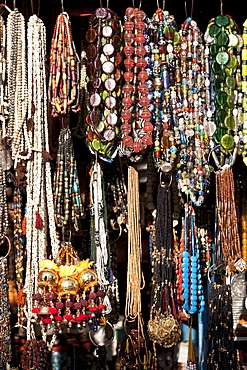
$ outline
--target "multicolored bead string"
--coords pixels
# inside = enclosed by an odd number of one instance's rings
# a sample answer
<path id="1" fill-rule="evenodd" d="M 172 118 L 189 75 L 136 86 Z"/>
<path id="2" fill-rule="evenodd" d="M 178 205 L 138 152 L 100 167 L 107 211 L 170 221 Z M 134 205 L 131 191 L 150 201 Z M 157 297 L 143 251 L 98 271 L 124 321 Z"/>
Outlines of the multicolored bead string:
<path id="1" fill-rule="evenodd" d="M 48 90 L 49 98 L 52 108 L 52 116 L 56 117 L 60 115 L 67 115 L 70 111 L 76 112 L 80 109 L 79 104 L 79 94 L 80 88 L 79 84 L 80 78 L 80 61 L 73 40 L 69 16 L 65 11 L 57 17 L 51 44 L 50 59 L 50 74 Z"/>

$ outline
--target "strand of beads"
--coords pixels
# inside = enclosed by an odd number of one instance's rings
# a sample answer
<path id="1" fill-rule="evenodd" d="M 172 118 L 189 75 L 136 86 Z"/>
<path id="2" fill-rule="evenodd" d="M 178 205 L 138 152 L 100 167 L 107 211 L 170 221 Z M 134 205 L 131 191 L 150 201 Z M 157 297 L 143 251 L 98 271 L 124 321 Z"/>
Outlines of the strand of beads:
<path id="1" fill-rule="evenodd" d="M 48 90 L 49 98 L 52 108 L 52 116 L 56 117 L 61 114 L 65 115 L 71 111 L 76 112 L 80 109 L 79 104 L 79 94 L 80 88 L 79 84 L 80 76 L 80 62 L 73 40 L 69 16 L 65 11 L 57 17 L 51 44 L 50 61 L 50 74 Z"/>
<path id="2" fill-rule="evenodd" d="M 0 111 L 1 133 L 1 137 L 6 137 L 6 120 L 8 112 L 7 111 L 7 105 L 5 101 L 6 99 L 6 78 L 7 80 L 6 71 L 6 28 L 4 20 L 2 16 L 0 16 L 0 73 L 2 77 L 0 88 Z"/>
<path id="3" fill-rule="evenodd" d="M 103 8 L 98 8 L 92 15 L 89 22 L 89 29 L 86 34 L 86 38 L 88 42 L 87 53 L 88 62 L 87 71 L 87 88 L 89 93 L 88 114 L 86 118 L 87 125 L 87 143 L 92 153 L 98 152 L 102 157 L 109 161 L 115 157 L 117 153 L 116 140 L 119 130 L 121 81 L 121 72 L 119 68 L 122 60 L 121 49 L 121 41 L 120 37 L 122 28 L 120 19 L 116 14 L 109 9 Z"/>
<path id="4" fill-rule="evenodd" d="M 62 128 L 60 132 L 56 166 L 56 170 L 54 173 L 53 188 L 56 223 L 58 227 L 63 227 L 72 223 L 77 232 L 79 229 L 79 219 L 82 213 L 82 208 L 79 184 L 76 161 L 74 155 L 71 133 L 70 128 Z"/>
<path id="5" fill-rule="evenodd" d="M 6 136 L 11 145 L 12 158 L 16 161 L 15 165 L 21 158 L 28 159 L 31 155 L 31 143 L 29 142 L 27 125 L 26 121 L 27 107 L 27 78 L 26 55 L 26 45 L 25 22 L 24 16 L 16 9 L 8 15 L 7 22 L 7 57 L 8 93 L 9 113 L 8 128 L 7 126 Z"/>
<path id="6" fill-rule="evenodd" d="M 125 13 L 124 34 L 125 46 L 123 51 L 126 58 L 124 61 L 125 68 L 124 77 L 125 84 L 123 87 L 122 111 L 121 116 L 122 120 L 122 124 L 120 128 L 122 135 L 119 154 L 129 156 L 131 160 L 135 161 L 140 159 L 140 152 L 148 146 L 146 145 L 152 145 L 152 136 L 153 126 L 150 121 L 151 117 L 151 113 L 148 108 L 150 102 L 147 96 L 149 90 L 146 82 L 149 77 L 146 70 L 147 62 L 145 58 L 146 52 L 144 45 L 146 40 L 144 32 L 146 28 L 145 20 L 146 16 L 143 11 L 132 8 L 127 8 Z"/>
<path id="7" fill-rule="evenodd" d="M 20 291 L 23 287 L 24 280 L 23 277 L 23 272 L 24 268 L 23 266 L 24 250 L 23 246 L 24 242 L 22 232 L 22 196 L 20 188 L 15 187 L 17 188 L 14 188 L 13 198 L 14 208 L 14 218 L 13 239 L 13 243 L 15 250 L 15 260 L 16 276 L 16 280 L 17 290 Z"/>
<path id="8" fill-rule="evenodd" d="M 157 9 L 149 24 L 149 30 L 151 54 L 151 60 L 153 83 L 153 100 L 154 108 L 153 112 L 154 130 L 155 139 L 154 144 L 154 158 L 156 166 L 166 172 L 171 171 L 177 153 L 176 143 L 179 138 L 177 114 L 180 103 L 179 98 L 179 74 L 175 64 L 178 57 L 180 39 L 174 17 L 167 12 L 161 9 Z"/>
<path id="9" fill-rule="evenodd" d="M 9 224 L 8 219 L 8 214 L 6 192 L 6 187 L 5 172 L 3 168 L 2 163 L 4 161 L 3 152 L 0 158 L 0 244 L 1 248 L 0 265 L 0 314 L 0 368 L 5 369 L 7 364 L 11 358 L 11 348 L 10 325 L 10 311 L 9 298 L 8 291 L 9 293 L 8 280 L 8 264 L 7 257 L 10 251 L 11 246 L 7 234 Z M 1 251 L 5 251 L 6 243 L 8 241 L 8 249 L 7 253 Z M 2 253 L 6 254 L 3 257 Z"/>
<path id="10" fill-rule="evenodd" d="M 197 312 L 203 312 L 204 310 L 205 302 L 202 287 L 201 275 L 199 263 L 199 255 L 198 242 L 197 229 L 195 225 L 195 213 L 193 207 L 186 203 L 184 209 L 185 214 L 183 219 L 184 223 L 182 227 L 184 231 L 184 252 L 182 252 L 182 264 L 183 296 L 184 302 L 183 306 L 186 312 L 193 314 Z"/>
<path id="11" fill-rule="evenodd" d="M 242 144 L 242 113 L 241 72 L 240 68 L 241 62 L 240 57 L 240 53 L 243 42 L 241 37 L 238 33 L 238 27 L 231 17 L 226 15 L 220 15 L 210 21 L 204 36 L 206 43 L 205 53 L 207 54 L 206 60 L 209 64 L 206 68 L 207 73 L 208 97 L 206 101 L 207 105 L 208 127 L 209 135 L 213 149 L 212 153 L 217 169 L 228 163 L 232 165 L 235 161 L 237 153 L 240 148 L 239 145 Z"/>
<path id="12" fill-rule="evenodd" d="M 246 153 L 247 155 L 247 20 L 246 20 L 243 25 L 243 45 L 241 57 L 242 57 L 242 91 L 243 97 L 242 101 L 243 113 L 243 139 L 244 147 L 243 154 L 242 152 L 244 158 L 243 159 L 244 163 L 247 164 Z"/>
<path id="13" fill-rule="evenodd" d="M 181 25 L 180 35 L 181 39 L 180 68 L 182 89 L 182 98 L 183 106 L 179 121 L 180 143 L 179 160 L 177 166 L 177 174 L 178 188 L 181 195 L 184 193 L 189 196 L 194 205 L 199 206 L 203 203 L 205 194 L 209 184 L 210 173 L 207 158 L 209 151 L 209 142 L 207 134 L 204 127 L 204 118 L 206 114 L 204 99 L 205 101 L 204 50 L 201 34 L 196 22 L 189 18 Z"/>

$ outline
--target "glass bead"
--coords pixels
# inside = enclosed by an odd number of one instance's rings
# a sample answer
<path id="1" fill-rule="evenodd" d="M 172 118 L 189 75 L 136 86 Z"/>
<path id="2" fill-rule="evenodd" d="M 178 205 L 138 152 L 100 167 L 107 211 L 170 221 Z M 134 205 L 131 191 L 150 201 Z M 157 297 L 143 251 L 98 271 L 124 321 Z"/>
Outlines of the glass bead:
<path id="1" fill-rule="evenodd" d="M 225 15 L 220 15 L 216 17 L 215 20 L 216 25 L 220 27 L 224 26 L 225 27 L 229 25 L 230 21 L 229 17 Z"/>
<path id="2" fill-rule="evenodd" d="M 86 32 L 86 36 L 85 37 L 88 42 L 94 42 L 96 38 L 96 31 L 92 28 L 91 28 Z"/>
<path id="3" fill-rule="evenodd" d="M 216 61 L 221 65 L 226 65 L 228 63 L 229 59 L 230 58 L 228 53 L 225 51 L 220 51 L 216 56 Z"/>
<path id="4" fill-rule="evenodd" d="M 97 128 L 97 131 L 101 133 L 102 132 L 104 131 L 105 125 L 103 121 L 100 121 L 97 125 L 96 130 Z"/>
<path id="5" fill-rule="evenodd" d="M 228 95 L 227 100 L 227 104 L 228 108 L 233 109 L 235 105 L 235 97 L 232 93 L 231 95 Z"/>
<path id="6" fill-rule="evenodd" d="M 215 75 L 216 74 L 220 74 L 222 70 L 221 66 L 215 59 L 212 64 L 212 69 Z"/>
<path id="7" fill-rule="evenodd" d="M 225 118 L 224 122 L 225 126 L 229 129 L 232 130 L 235 126 L 235 120 L 233 116 L 231 115 L 229 115 Z"/>
<path id="8" fill-rule="evenodd" d="M 220 142 L 222 137 L 226 134 L 227 130 L 226 128 L 221 127 L 217 128 L 217 129 L 215 133 L 214 138 L 217 144 Z"/>
<path id="9" fill-rule="evenodd" d="M 216 24 L 212 24 L 209 29 L 209 34 L 211 37 L 215 37 L 219 34 L 221 30 L 220 27 L 219 28 Z"/>
<path id="10" fill-rule="evenodd" d="M 229 55 L 229 60 L 226 65 L 227 68 L 233 69 L 237 67 L 238 63 L 237 57 L 233 54 Z"/>
<path id="11" fill-rule="evenodd" d="M 220 46 L 227 46 L 229 41 L 229 39 L 226 33 L 225 32 L 221 32 L 221 34 L 220 32 L 216 38 L 217 40 L 217 44 Z"/>
<path id="12" fill-rule="evenodd" d="M 225 134 L 221 139 L 221 143 L 222 147 L 228 150 L 232 150 L 234 148 L 234 144 L 235 144 L 233 136 L 229 134 Z"/>
<path id="13" fill-rule="evenodd" d="M 217 126 L 222 126 L 224 122 L 225 118 L 227 114 L 225 110 L 221 109 L 217 111 L 216 116 L 216 122 Z"/>
<path id="14" fill-rule="evenodd" d="M 86 52 L 86 55 L 88 59 L 93 59 L 95 58 L 97 54 L 97 50 L 95 45 L 88 45 Z"/>
<path id="15" fill-rule="evenodd" d="M 216 44 L 212 44 L 210 47 L 210 54 L 215 57 L 219 50 L 219 46 Z"/>
<path id="16" fill-rule="evenodd" d="M 218 106 L 222 106 L 226 105 L 227 101 L 227 93 L 223 91 L 222 91 L 218 93 L 217 92 L 216 98 L 216 102 L 220 105 Z"/>

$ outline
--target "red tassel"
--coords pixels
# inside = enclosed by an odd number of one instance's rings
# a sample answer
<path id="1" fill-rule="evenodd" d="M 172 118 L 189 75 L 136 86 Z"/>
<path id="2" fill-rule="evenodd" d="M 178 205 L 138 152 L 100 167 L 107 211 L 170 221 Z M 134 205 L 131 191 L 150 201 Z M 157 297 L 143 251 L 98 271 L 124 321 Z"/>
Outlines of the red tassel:
<path id="1" fill-rule="evenodd" d="M 43 222 L 41 217 L 39 213 L 40 212 L 36 212 L 36 220 L 35 227 L 40 230 L 43 228 Z"/>
<path id="2" fill-rule="evenodd" d="M 26 217 L 25 215 L 22 221 L 22 234 L 25 235 L 26 235 Z"/>

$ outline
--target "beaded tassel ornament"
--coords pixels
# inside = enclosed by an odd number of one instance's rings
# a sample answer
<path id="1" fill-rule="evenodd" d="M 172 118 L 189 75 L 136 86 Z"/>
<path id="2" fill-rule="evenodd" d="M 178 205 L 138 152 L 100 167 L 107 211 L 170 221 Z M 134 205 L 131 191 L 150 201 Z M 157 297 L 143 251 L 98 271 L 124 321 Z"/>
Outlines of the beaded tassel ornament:
<path id="1" fill-rule="evenodd" d="M 56 117 L 60 115 L 66 115 L 71 111 L 76 113 L 80 109 L 79 104 L 79 95 L 80 87 L 79 83 L 80 77 L 80 61 L 73 40 L 69 16 L 65 11 L 57 17 L 51 44 L 50 61 L 50 74 L 48 90 L 49 98 L 52 108 L 52 116 Z"/>
<path id="2" fill-rule="evenodd" d="M 89 21 L 89 29 L 86 34 L 86 38 L 88 45 L 86 53 L 88 61 L 87 72 L 87 89 L 89 93 L 88 112 L 86 119 L 87 125 L 87 143 L 92 153 L 98 152 L 100 157 L 111 162 L 117 153 L 116 140 L 119 132 L 121 83 L 121 73 L 120 68 L 122 60 L 121 49 L 121 36 L 122 26 L 119 18 L 112 10 L 105 8 L 98 8 L 92 15 Z"/>
<path id="3" fill-rule="evenodd" d="M 153 83 L 152 86 L 152 101 L 153 105 L 152 118 L 154 122 L 154 150 L 153 154 L 156 167 L 164 172 L 168 172 L 172 170 L 173 163 L 177 156 L 177 145 L 180 141 L 178 127 L 178 114 L 181 103 L 181 97 L 180 76 L 177 62 L 179 53 L 180 43 L 180 38 L 174 16 L 159 8 L 153 16 L 149 23 L 149 28 L 151 63 Z"/>
<path id="4" fill-rule="evenodd" d="M 177 176 L 178 188 L 181 195 L 184 194 L 189 195 L 190 199 L 194 205 L 201 206 L 204 200 L 209 184 L 210 173 L 207 158 L 210 150 L 205 117 L 206 117 L 205 100 L 205 78 L 204 49 L 201 34 L 196 22 L 188 17 L 181 26 L 180 32 L 181 40 L 181 51 L 179 57 L 179 68 L 182 97 L 182 110 L 179 119 L 180 147 L 177 168 Z"/>
<path id="5" fill-rule="evenodd" d="M 125 83 L 123 87 L 122 111 L 121 115 L 122 123 L 120 128 L 121 134 L 121 143 L 119 149 L 119 156 L 125 155 L 135 162 L 141 158 L 139 153 L 149 145 L 153 145 L 152 136 L 153 126 L 150 121 L 151 117 L 151 113 L 148 107 L 150 102 L 147 96 L 149 89 L 146 83 L 149 77 L 145 69 L 147 66 L 147 60 L 144 58 L 147 52 L 145 48 L 146 40 L 145 32 L 147 25 L 145 22 L 146 16 L 142 10 L 131 8 L 127 8 L 125 13 L 124 34 L 125 45 L 123 51 L 125 57 L 124 64 L 125 67 L 124 78 Z"/>
<path id="6" fill-rule="evenodd" d="M 243 149 L 242 126 L 242 119 L 243 115 L 242 106 L 241 57 L 241 49 L 243 45 L 243 41 L 238 32 L 238 27 L 231 17 L 227 15 L 220 15 L 211 20 L 204 35 L 204 39 L 206 43 L 205 50 L 205 64 L 206 78 L 205 83 L 207 87 L 206 95 L 207 117 L 208 133 L 212 150 L 212 154 L 216 167 L 219 169 L 225 164 L 233 165 L 237 155 Z"/>

